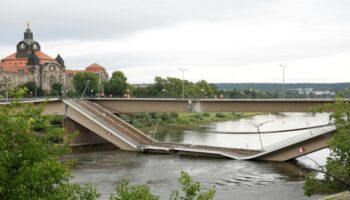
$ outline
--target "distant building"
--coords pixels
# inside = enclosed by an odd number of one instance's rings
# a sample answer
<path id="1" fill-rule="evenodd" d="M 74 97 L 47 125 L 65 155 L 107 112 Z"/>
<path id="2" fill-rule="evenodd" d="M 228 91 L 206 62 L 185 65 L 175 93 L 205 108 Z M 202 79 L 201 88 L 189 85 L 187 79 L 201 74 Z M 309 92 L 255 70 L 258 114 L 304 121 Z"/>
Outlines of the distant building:
<path id="1" fill-rule="evenodd" d="M 0 81 L 1 89 L 3 92 L 10 83 L 15 87 L 30 82 L 34 82 L 38 87 L 42 88 L 45 92 L 50 93 L 52 84 L 57 83 L 62 84 L 64 91 L 69 90 L 73 90 L 72 79 L 77 72 L 91 72 L 96 74 L 100 79 L 102 84 L 102 80 L 108 80 L 108 74 L 105 68 L 95 63 L 87 67 L 83 70 L 70 70 L 66 69 L 63 58 L 58 54 L 55 59 L 52 58 L 41 51 L 41 45 L 33 39 L 33 33 L 28 25 L 26 30 L 24 33 L 24 37 L 16 46 L 16 52 L 0 60 Z"/>
<path id="2" fill-rule="evenodd" d="M 99 78 L 101 88 L 103 85 L 103 81 L 107 81 L 109 78 L 108 73 L 104 67 L 96 63 L 90 65 L 83 70 L 65 70 L 65 78 L 66 76 L 65 83 L 65 89 L 69 91 L 70 90 L 74 90 L 73 85 L 73 76 L 78 73 L 81 72 L 90 72 L 96 74 Z M 103 92 L 103 87 L 102 90 Z"/>

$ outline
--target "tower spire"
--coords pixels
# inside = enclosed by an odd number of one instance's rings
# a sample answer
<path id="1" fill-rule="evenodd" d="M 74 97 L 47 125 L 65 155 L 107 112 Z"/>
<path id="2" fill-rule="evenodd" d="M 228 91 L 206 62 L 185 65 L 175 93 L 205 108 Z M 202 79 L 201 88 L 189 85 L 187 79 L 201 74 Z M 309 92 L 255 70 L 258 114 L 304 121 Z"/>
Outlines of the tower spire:
<path id="1" fill-rule="evenodd" d="M 28 21 L 26 25 L 27 26 L 27 30 L 30 30 L 30 23 Z"/>

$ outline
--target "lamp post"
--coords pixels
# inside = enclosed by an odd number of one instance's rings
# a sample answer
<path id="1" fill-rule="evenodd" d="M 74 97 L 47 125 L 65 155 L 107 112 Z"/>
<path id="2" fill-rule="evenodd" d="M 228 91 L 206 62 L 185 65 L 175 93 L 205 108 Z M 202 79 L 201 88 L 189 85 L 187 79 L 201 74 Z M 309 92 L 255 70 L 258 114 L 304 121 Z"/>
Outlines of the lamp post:
<path id="1" fill-rule="evenodd" d="M 283 84 L 282 97 L 284 100 L 285 96 L 285 69 L 287 66 L 288 65 L 284 65 L 280 64 L 280 65 L 282 68 L 283 75 L 282 73 L 283 79 Z"/>
<path id="2" fill-rule="evenodd" d="M 6 102 L 10 101 L 9 100 L 8 89 L 8 82 L 7 77 L 4 77 L 5 84 L 6 94 L 5 93 L 6 97 Z"/>
<path id="3" fill-rule="evenodd" d="M 90 98 L 92 98 L 93 91 L 95 90 L 91 89 L 90 92 Z"/>
<path id="4" fill-rule="evenodd" d="M 180 68 L 178 69 L 182 71 L 182 98 L 183 100 L 185 95 L 183 94 L 185 94 L 184 89 L 184 72 L 188 69 L 182 68 Z"/>
<path id="5" fill-rule="evenodd" d="M 265 124 L 271 122 L 275 120 L 270 120 L 268 121 L 267 121 L 260 123 L 253 124 L 254 127 L 258 129 L 257 130 L 259 137 L 261 148 L 263 152 L 264 150 L 262 140 L 260 132 L 260 127 Z"/>
<path id="6" fill-rule="evenodd" d="M 166 91 L 163 87 L 162 92 L 163 99 L 165 96 L 165 91 Z"/>
<path id="7" fill-rule="evenodd" d="M 87 88 L 89 84 L 90 80 L 87 80 L 86 83 L 86 85 L 81 96 L 81 100 L 83 98 Z"/>

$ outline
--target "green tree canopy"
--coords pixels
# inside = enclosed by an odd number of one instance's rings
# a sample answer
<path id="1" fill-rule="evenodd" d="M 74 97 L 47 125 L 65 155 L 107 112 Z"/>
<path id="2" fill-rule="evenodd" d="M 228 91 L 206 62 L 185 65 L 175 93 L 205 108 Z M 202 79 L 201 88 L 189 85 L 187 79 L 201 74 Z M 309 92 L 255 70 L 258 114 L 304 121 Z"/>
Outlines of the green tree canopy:
<path id="1" fill-rule="evenodd" d="M 154 83 L 149 85 L 145 87 L 136 87 L 133 92 L 134 95 L 140 97 L 162 97 L 181 98 L 183 91 L 183 83 L 184 85 L 184 94 L 186 98 L 196 98 L 213 97 L 216 90 L 216 86 L 208 84 L 204 79 L 196 83 L 191 82 L 186 80 L 183 81 L 182 79 L 170 77 L 163 78 L 158 76 L 155 76 Z"/>
<path id="2" fill-rule="evenodd" d="M 127 78 L 122 71 L 116 71 L 112 73 L 112 76 L 107 84 L 105 84 L 105 89 L 106 95 L 108 95 L 113 94 L 111 95 L 116 96 L 120 97 L 123 96 L 126 92 L 128 88 Z"/>
<path id="3" fill-rule="evenodd" d="M 350 104 L 342 98 L 346 93 L 341 93 L 334 103 L 329 104 L 325 104 L 315 109 L 316 112 L 331 112 L 330 118 L 333 120 L 337 128 L 336 132 L 331 139 L 329 147 L 331 151 L 330 155 L 327 159 L 326 165 L 310 175 L 307 178 L 304 185 L 305 194 L 310 196 L 311 195 L 319 193 L 331 193 L 343 191 L 350 190 Z M 317 173 L 321 173 L 325 176 L 322 178 L 318 178 Z"/>
<path id="4" fill-rule="evenodd" d="M 71 162 L 62 162 L 57 158 L 69 150 L 68 145 L 70 138 L 65 134 L 63 128 L 57 128 L 50 125 L 50 116 L 42 115 L 43 105 L 38 108 L 30 104 L 23 105 L 15 102 L 10 103 L 12 104 L 0 106 L 0 196 L 2 200 L 47 199 L 95 199 L 99 196 L 94 188 L 90 185 L 84 187 L 74 184 L 69 184 Z"/>
<path id="5" fill-rule="evenodd" d="M 27 88 L 27 94 L 26 92 L 25 96 L 30 97 L 40 97 L 44 96 L 44 91 L 40 87 L 35 84 L 35 82 L 28 82 L 22 85 L 18 86 L 18 88 Z"/>
<path id="6" fill-rule="evenodd" d="M 187 172 L 181 172 L 181 176 L 178 180 L 182 187 L 182 191 L 173 191 L 169 199 L 172 200 L 212 200 L 215 195 L 215 189 L 211 189 L 205 192 L 201 192 L 201 184 L 198 182 L 194 182 Z M 121 183 L 117 185 L 116 189 L 116 193 L 111 193 L 109 200 L 136 200 L 140 199 L 145 200 L 159 200 L 160 198 L 159 196 L 152 194 L 148 186 L 144 185 L 130 185 L 128 179 L 124 179 Z"/>
<path id="7" fill-rule="evenodd" d="M 99 79 L 97 75 L 93 73 L 89 72 L 80 72 L 76 74 L 75 74 L 73 78 L 73 84 L 74 88 L 78 94 L 82 94 L 86 86 L 87 85 L 88 85 L 87 90 L 85 93 L 85 95 L 91 94 L 90 93 L 90 92 L 92 89 L 95 93 L 99 91 Z"/>
<path id="8" fill-rule="evenodd" d="M 62 94 L 62 90 L 63 88 L 61 83 L 56 83 L 58 82 L 54 83 L 53 83 L 51 87 L 50 96 L 61 96 Z"/>

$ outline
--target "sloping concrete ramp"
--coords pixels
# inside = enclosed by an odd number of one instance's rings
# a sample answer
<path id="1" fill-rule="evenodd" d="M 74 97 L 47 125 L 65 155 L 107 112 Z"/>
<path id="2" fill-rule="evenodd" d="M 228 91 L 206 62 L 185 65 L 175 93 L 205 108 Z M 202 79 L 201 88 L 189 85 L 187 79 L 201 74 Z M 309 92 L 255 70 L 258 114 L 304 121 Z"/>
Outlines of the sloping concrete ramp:
<path id="1" fill-rule="evenodd" d="M 63 100 L 66 106 L 65 115 L 71 119 L 95 133 L 123 150 L 147 152 L 166 153 L 174 153 L 194 155 L 217 156 L 226 157 L 239 160 L 259 159 L 263 160 L 284 161 L 292 159 L 301 156 L 305 153 L 309 153 L 327 147 L 330 136 L 335 130 L 335 126 L 327 126 L 312 132 L 308 132 L 278 143 L 265 147 L 263 151 L 257 150 L 230 148 L 212 146 L 170 143 L 166 143 L 155 140 L 116 116 L 98 104 L 86 100 L 72 99 Z M 301 147 L 304 152 L 299 152 Z"/>

